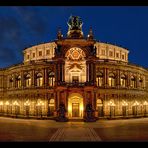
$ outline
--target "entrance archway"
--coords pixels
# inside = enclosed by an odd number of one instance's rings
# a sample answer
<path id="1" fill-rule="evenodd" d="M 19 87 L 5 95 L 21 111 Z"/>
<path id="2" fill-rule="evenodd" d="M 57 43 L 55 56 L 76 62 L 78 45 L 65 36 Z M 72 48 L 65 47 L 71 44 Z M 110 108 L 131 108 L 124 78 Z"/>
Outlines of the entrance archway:
<path id="1" fill-rule="evenodd" d="M 83 118 L 83 97 L 78 93 L 73 93 L 69 95 L 68 100 L 68 117 L 71 118 Z"/>

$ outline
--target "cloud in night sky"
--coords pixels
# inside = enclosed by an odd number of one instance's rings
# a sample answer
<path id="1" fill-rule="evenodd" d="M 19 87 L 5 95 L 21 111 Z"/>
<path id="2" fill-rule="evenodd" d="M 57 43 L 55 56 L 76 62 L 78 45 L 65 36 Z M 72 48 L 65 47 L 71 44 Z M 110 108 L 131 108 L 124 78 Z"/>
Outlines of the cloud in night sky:
<path id="1" fill-rule="evenodd" d="M 25 48 L 45 42 L 53 41 L 56 37 L 58 27 L 61 27 L 63 33 L 65 37 L 68 29 L 67 22 L 70 15 L 77 15 L 81 17 L 83 22 L 83 30 L 85 37 L 87 34 L 90 26 L 92 26 L 95 37 L 97 40 L 101 40 L 103 42 L 108 42 L 112 44 L 116 43 L 116 44 L 127 48 L 130 50 L 129 59 L 130 62 L 146 67 L 148 67 L 147 57 L 148 53 L 147 47 L 148 39 L 147 34 L 148 36 L 148 7 L 109 7 L 98 6 L 94 7 L 68 6 L 56 6 L 58 7 L 50 6 L 26 6 L 22 7 L 14 6 L 4 6 L 0 8 L 0 66 L 1 68 L 5 67 L 22 62 L 23 60 L 23 56 L 22 52 Z"/>

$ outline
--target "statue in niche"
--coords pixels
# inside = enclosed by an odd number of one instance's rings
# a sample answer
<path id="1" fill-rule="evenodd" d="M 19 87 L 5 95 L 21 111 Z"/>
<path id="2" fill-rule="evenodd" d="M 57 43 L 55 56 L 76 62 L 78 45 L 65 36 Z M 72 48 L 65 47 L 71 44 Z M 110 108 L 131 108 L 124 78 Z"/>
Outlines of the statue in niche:
<path id="1" fill-rule="evenodd" d="M 61 122 L 65 122 L 68 121 L 68 120 L 65 115 L 66 115 L 65 103 L 64 105 L 64 103 L 60 103 L 59 108 L 57 112 L 58 112 L 58 116 L 56 120 L 57 121 Z"/>
<path id="2" fill-rule="evenodd" d="M 89 102 L 86 106 L 86 111 L 85 109 L 86 115 L 86 116 L 84 120 L 84 121 L 88 122 L 92 122 L 96 121 L 96 118 L 94 116 L 94 111 L 92 107 L 92 104 L 90 103 Z"/>

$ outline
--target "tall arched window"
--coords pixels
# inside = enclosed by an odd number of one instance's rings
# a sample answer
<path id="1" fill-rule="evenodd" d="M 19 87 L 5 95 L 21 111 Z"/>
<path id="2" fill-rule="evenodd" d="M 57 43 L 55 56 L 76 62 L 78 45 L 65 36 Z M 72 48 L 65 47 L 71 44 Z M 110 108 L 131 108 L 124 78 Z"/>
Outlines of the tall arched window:
<path id="1" fill-rule="evenodd" d="M 9 80 L 9 86 L 11 89 L 14 85 L 14 78 L 12 76 Z"/>
<path id="2" fill-rule="evenodd" d="M 43 84 L 43 78 L 41 73 L 38 73 L 36 76 L 37 86 L 42 86 Z"/>
<path id="3" fill-rule="evenodd" d="M 53 76 L 55 76 L 54 72 L 50 72 L 48 76 L 48 82 L 49 86 L 54 86 L 55 81 L 55 77 Z"/>
<path id="4" fill-rule="evenodd" d="M 31 78 L 30 74 L 27 74 L 25 78 L 25 81 L 26 87 L 30 87 L 31 85 Z"/>
<path id="5" fill-rule="evenodd" d="M 123 74 L 122 74 L 120 79 L 120 83 L 121 87 L 125 87 L 126 85 L 126 76 Z"/>
<path id="6" fill-rule="evenodd" d="M 103 86 L 103 75 L 100 71 L 98 74 L 97 72 L 96 80 L 97 86 Z"/>
<path id="7" fill-rule="evenodd" d="M 101 99 L 97 99 L 97 100 L 96 104 L 97 102 L 96 106 L 98 111 L 98 115 L 99 117 L 103 117 L 103 104 Z"/>
<path id="8" fill-rule="evenodd" d="M 142 88 L 143 86 L 143 80 L 140 76 L 139 81 L 139 87 Z"/>
<path id="9" fill-rule="evenodd" d="M 19 88 L 21 87 L 21 76 L 17 76 L 16 79 L 16 87 Z"/>
<path id="10" fill-rule="evenodd" d="M 110 73 L 109 76 L 109 86 L 114 87 L 115 85 L 115 74 L 114 73 Z"/>
<path id="11" fill-rule="evenodd" d="M 131 81 L 131 85 L 129 85 L 133 88 L 137 87 L 136 86 L 136 80 L 134 76 L 131 76 L 130 83 Z"/>
<path id="12" fill-rule="evenodd" d="M 52 116 L 54 115 L 54 102 L 55 104 L 54 99 L 50 99 L 49 106 L 49 115 Z"/>

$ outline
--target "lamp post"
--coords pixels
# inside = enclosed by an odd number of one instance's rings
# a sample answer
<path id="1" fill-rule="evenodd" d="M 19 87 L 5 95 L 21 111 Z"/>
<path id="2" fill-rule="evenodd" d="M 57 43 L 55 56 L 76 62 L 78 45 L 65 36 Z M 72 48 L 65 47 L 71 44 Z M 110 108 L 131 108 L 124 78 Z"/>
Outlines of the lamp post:
<path id="1" fill-rule="evenodd" d="M 29 117 L 29 114 L 30 104 L 28 99 L 24 104 L 25 106 L 25 113 L 26 117 Z"/>
<path id="2" fill-rule="evenodd" d="M 116 106 L 115 105 L 111 100 L 108 104 L 110 107 L 110 119 L 112 116 L 112 107 Z"/>

